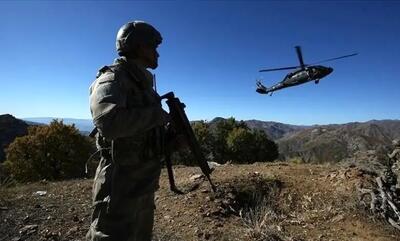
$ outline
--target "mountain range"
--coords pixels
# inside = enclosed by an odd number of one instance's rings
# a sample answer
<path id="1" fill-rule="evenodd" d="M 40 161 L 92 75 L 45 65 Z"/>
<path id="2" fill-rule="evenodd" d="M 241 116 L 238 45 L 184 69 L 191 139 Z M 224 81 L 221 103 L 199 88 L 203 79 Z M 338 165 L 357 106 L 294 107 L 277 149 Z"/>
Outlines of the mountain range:
<path id="1" fill-rule="evenodd" d="M 277 140 L 280 152 L 286 159 L 293 158 L 299 158 L 305 162 L 335 162 L 343 160 L 347 160 L 361 153 L 375 153 L 377 158 L 381 161 L 386 161 L 386 152 L 390 151 L 392 140 L 400 138 L 400 120 L 373 120 L 361 123 L 356 122 L 338 125 L 329 125 L 315 126 L 298 131 L 290 135 L 287 135 Z"/>
<path id="2" fill-rule="evenodd" d="M 44 124 L 48 124 L 55 119 L 60 120 L 62 120 L 64 124 L 68 124 L 69 125 L 74 124 L 76 128 L 85 133 L 86 132 L 91 132 L 94 127 L 93 123 L 91 119 L 82 119 L 68 118 L 48 117 L 36 117 L 34 118 L 21 118 L 26 122 L 32 124 L 38 124 L 36 123 Z"/>
<path id="3" fill-rule="evenodd" d="M 293 159 L 299 159 L 304 162 L 336 162 L 350 159 L 356 156 L 363 156 L 359 153 L 384 152 L 390 150 L 392 140 L 400 137 L 400 120 L 373 120 L 366 122 L 355 122 L 343 124 L 317 125 L 308 126 L 298 125 L 293 125 L 270 121 L 248 120 L 244 122 L 252 129 L 259 129 L 265 131 L 270 139 L 274 140 L 279 146 L 280 158 L 284 160 Z M 23 121 L 15 118 L 10 115 L 0 115 L 0 140 L 1 144 L 0 157 L 0 162 L 4 157 L 3 149 L 13 140 L 12 136 L 16 136 L 23 135 L 26 131 L 28 125 L 37 124 L 48 124 L 54 119 L 62 119 L 65 124 L 74 124 L 83 134 L 87 134 L 94 128 L 91 119 L 53 118 L 49 117 L 37 118 L 24 118 Z M 218 117 L 209 122 L 212 123 L 224 120 L 224 118 Z"/>

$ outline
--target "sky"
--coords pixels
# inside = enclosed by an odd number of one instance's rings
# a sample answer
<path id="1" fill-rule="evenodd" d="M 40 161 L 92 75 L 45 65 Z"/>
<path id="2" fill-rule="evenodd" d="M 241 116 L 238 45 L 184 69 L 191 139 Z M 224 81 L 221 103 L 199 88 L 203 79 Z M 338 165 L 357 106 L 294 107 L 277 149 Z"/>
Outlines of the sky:
<path id="1" fill-rule="evenodd" d="M 215 117 L 233 117 L 239 120 L 255 119 L 301 125 L 360 122 L 376 119 L 400 119 L 400 80 L 399 76 L 400 64 L 400 1 L 34 1 L 0 1 L 0 85 L 0 114 L 8 113 L 20 118 L 34 117 L 91 118 L 88 99 L 88 89 L 100 67 L 111 64 L 116 57 L 115 44 L 116 33 L 123 24 L 135 20 L 143 20 L 157 28 L 163 36 L 163 42 L 159 47 L 159 67 L 153 71 L 157 78 L 157 90 L 161 95 L 172 90 L 186 105 L 186 111 L 190 120 L 211 120 Z M 312 82 L 275 92 L 272 96 L 256 94 L 256 79 L 261 79 L 264 85 L 269 86 L 281 81 L 288 72 L 284 71 L 260 73 L 260 69 L 298 65 L 294 46 L 301 45 L 305 64 L 357 52 L 357 56 L 323 64 L 334 69 L 333 73 L 320 81 L 318 85 Z"/>

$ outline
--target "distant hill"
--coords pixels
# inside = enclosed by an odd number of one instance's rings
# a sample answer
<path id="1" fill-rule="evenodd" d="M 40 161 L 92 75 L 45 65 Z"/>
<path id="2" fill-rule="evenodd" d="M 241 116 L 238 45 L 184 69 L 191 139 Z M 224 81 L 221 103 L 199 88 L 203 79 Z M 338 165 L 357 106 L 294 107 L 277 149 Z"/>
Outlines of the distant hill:
<path id="1" fill-rule="evenodd" d="M 400 120 L 373 120 L 366 122 L 356 122 L 344 124 L 320 125 L 307 126 L 286 124 L 277 122 L 253 120 L 246 120 L 245 123 L 251 128 L 262 130 L 266 132 L 268 136 L 278 144 L 281 159 L 286 160 L 292 158 L 298 158 L 306 162 L 337 162 L 343 160 L 347 160 L 356 156 L 370 156 L 371 150 L 382 152 L 389 150 L 393 139 L 400 138 Z M 10 115 L 2 115 L 3 123 L 0 119 L 0 139 L 3 146 L 10 141 L 11 137 L 25 133 L 23 131 L 27 124 L 20 120 L 16 119 Z M 88 119 L 58 118 L 63 120 L 65 124 L 74 124 L 80 130 L 82 134 L 87 135 L 93 128 L 92 120 Z M 47 117 L 41 118 L 24 118 L 24 121 L 34 125 L 40 123 L 47 124 L 56 118 Z M 211 126 L 220 121 L 224 120 L 224 118 L 218 117 L 210 121 Z M 0 148 L 0 157 L 4 155 L 3 148 Z M 13 118 L 14 121 L 9 121 Z"/>
<path id="2" fill-rule="evenodd" d="M 86 134 L 91 132 L 94 127 L 94 126 L 91 119 L 80 119 L 68 118 L 48 117 L 36 117 L 34 118 L 23 118 L 24 121 L 31 122 L 41 123 L 45 124 L 49 124 L 53 119 L 63 120 L 63 123 L 69 125 L 74 124 L 76 128 L 80 130 L 82 134 Z"/>
<path id="3" fill-rule="evenodd" d="M 5 160 L 5 154 L 4 149 L 17 137 L 26 135 L 27 133 L 28 126 L 33 125 L 46 125 L 50 123 L 54 119 L 63 119 L 61 118 L 44 117 L 42 118 L 30 118 L 18 119 L 13 116 L 9 114 L 0 115 L 0 163 Z M 80 130 L 82 135 L 88 135 L 93 128 L 92 120 L 88 119 L 81 119 L 65 118 L 63 120 L 64 124 L 69 124 L 67 125 L 75 124 L 75 127 Z"/>
<path id="4" fill-rule="evenodd" d="M 250 128 L 255 129 L 259 129 L 265 131 L 269 137 L 273 140 L 277 140 L 284 137 L 285 136 L 295 133 L 302 130 L 312 128 L 311 126 L 304 126 L 285 124 L 277 122 L 268 121 L 250 120 L 246 120 L 245 122 Z"/>
<path id="5" fill-rule="evenodd" d="M 400 137 L 400 120 L 382 120 L 380 121 L 375 120 L 362 123 L 357 122 L 338 125 L 329 125 L 315 126 L 301 130 L 277 140 L 279 147 L 279 152 L 284 159 L 293 158 L 299 158 L 306 162 L 336 162 L 348 159 L 354 156 L 371 151 L 371 150 L 379 152 L 383 155 L 390 149 L 392 140 Z"/>
<path id="6" fill-rule="evenodd" d="M 269 138 L 273 140 L 277 140 L 287 135 L 289 135 L 301 130 L 309 128 L 312 128 L 309 126 L 304 126 L 285 124 L 277 122 L 268 121 L 252 120 L 245 120 L 244 122 L 246 123 L 249 128 L 262 130 L 267 134 Z M 215 118 L 209 122 L 212 129 L 213 128 L 218 122 L 226 120 L 226 119 L 221 117 L 217 117 Z"/>
<path id="7" fill-rule="evenodd" d="M 318 125 L 308 126 L 290 125 L 277 122 L 253 120 L 246 120 L 245 122 L 250 128 L 259 129 L 265 131 L 269 137 L 277 143 L 279 147 L 280 159 L 285 160 L 294 158 L 306 162 L 320 163 L 345 161 L 360 162 L 364 162 L 368 165 L 376 165 L 368 162 L 381 162 L 386 160 L 386 154 L 391 148 L 391 143 L 393 139 L 400 138 L 400 120 L 373 120 L 366 122 L 356 122 L 344 124 Z M 210 121 L 212 127 L 216 123 L 225 119 L 218 117 Z"/>
<path id="8" fill-rule="evenodd" d="M 286 135 L 308 128 L 312 128 L 309 126 L 302 126 L 286 124 L 281 123 L 277 122 L 267 121 L 252 120 L 248 120 L 244 122 L 251 128 L 260 129 L 265 131 L 272 140 L 276 140 L 281 138 Z M 77 128 L 84 134 L 90 133 L 94 127 L 91 119 L 79 119 L 69 118 L 47 117 L 39 117 L 35 118 L 23 118 L 24 121 L 29 122 L 48 124 L 54 119 L 62 119 L 65 124 L 75 124 L 76 128 Z M 225 119 L 220 117 L 216 117 L 209 123 L 213 124 Z"/>
<path id="9" fill-rule="evenodd" d="M 5 153 L 4 151 L 13 140 L 17 137 L 26 135 L 27 133 L 28 124 L 21 120 L 14 117 L 14 116 L 7 114 L 3 114 L 5 115 L 0 115 L 0 163 L 4 161 L 5 159 Z"/>

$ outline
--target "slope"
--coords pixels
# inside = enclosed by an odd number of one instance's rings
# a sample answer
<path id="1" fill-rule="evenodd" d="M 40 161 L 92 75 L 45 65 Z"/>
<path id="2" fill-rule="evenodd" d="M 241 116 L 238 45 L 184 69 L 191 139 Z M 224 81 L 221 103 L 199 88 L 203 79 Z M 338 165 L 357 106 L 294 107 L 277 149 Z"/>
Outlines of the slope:
<path id="1" fill-rule="evenodd" d="M 357 188 L 373 177 L 358 168 L 343 168 L 336 166 L 323 165 L 274 163 L 266 164 L 257 163 L 252 165 L 226 165 L 217 167 L 212 176 L 218 188 L 217 193 L 212 193 L 207 183 L 196 179 L 193 175 L 199 173 L 198 169 L 190 167 L 175 167 L 177 186 L 185 189 L 197 184 L 198 188 L 186 195 L 175 195 L 168 190 L 167 176 L 164 170 L 161 179 L 161 187 L 156 196 L 155 241 L 223 240 L 228 241 L 239 240 L 340 240 L 395 241 L 400 233 L 378 219 L 374 219 L 359 202 Z M 92 180 L 73 180 L 53 183 L 44 181 L 36 183 L 0 189 L 0 240 L 83 240 L 89 224 Z M 47 191 L 40 194 L 36 191 Z"/>

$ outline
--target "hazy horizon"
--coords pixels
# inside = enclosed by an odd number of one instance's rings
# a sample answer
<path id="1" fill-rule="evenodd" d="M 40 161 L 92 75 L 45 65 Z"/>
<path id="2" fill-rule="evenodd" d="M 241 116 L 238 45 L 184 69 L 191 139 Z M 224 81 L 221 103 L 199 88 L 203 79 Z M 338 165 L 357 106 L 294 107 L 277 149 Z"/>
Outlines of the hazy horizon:
<path id="1" fill-rule="evenodd" d="M 233 116 L 225 117 L 217 116 L 209 120 L 205 120 L 206 121 L 211 121 L 216 118 L 222 118 L 226 119 L 232 117 L 239 121 L 244 120 L 242 121 L 247 121 L 254 120 L 266 122 L 275 122 L 284 124 L 295 125 L 306 126 L 319 125 L 340 124 L 344 124 L 357 122 L 362 123 L 372 121 L 400 121 L 400 119 L 371 119 L 363 121 L 352 121 L 340 123 L 315 123 L 311 124 L 293 123 L 282 122 L 273 120 L 250 119 L 238 119 Z M 71 120 L 92 121 L 92 119 L 88 118 L 89 119 L 80 118 L 60 117 L 20 117 L 22 118 L 17 117 L 16 118 L 30 121 L 36 119 L 61 119 L 65 120 L 66 119 Z M 194 120 L 189 120 L 192 121 L 198 121 L 203 120 L 205 119 L 198 119 Z"/>

